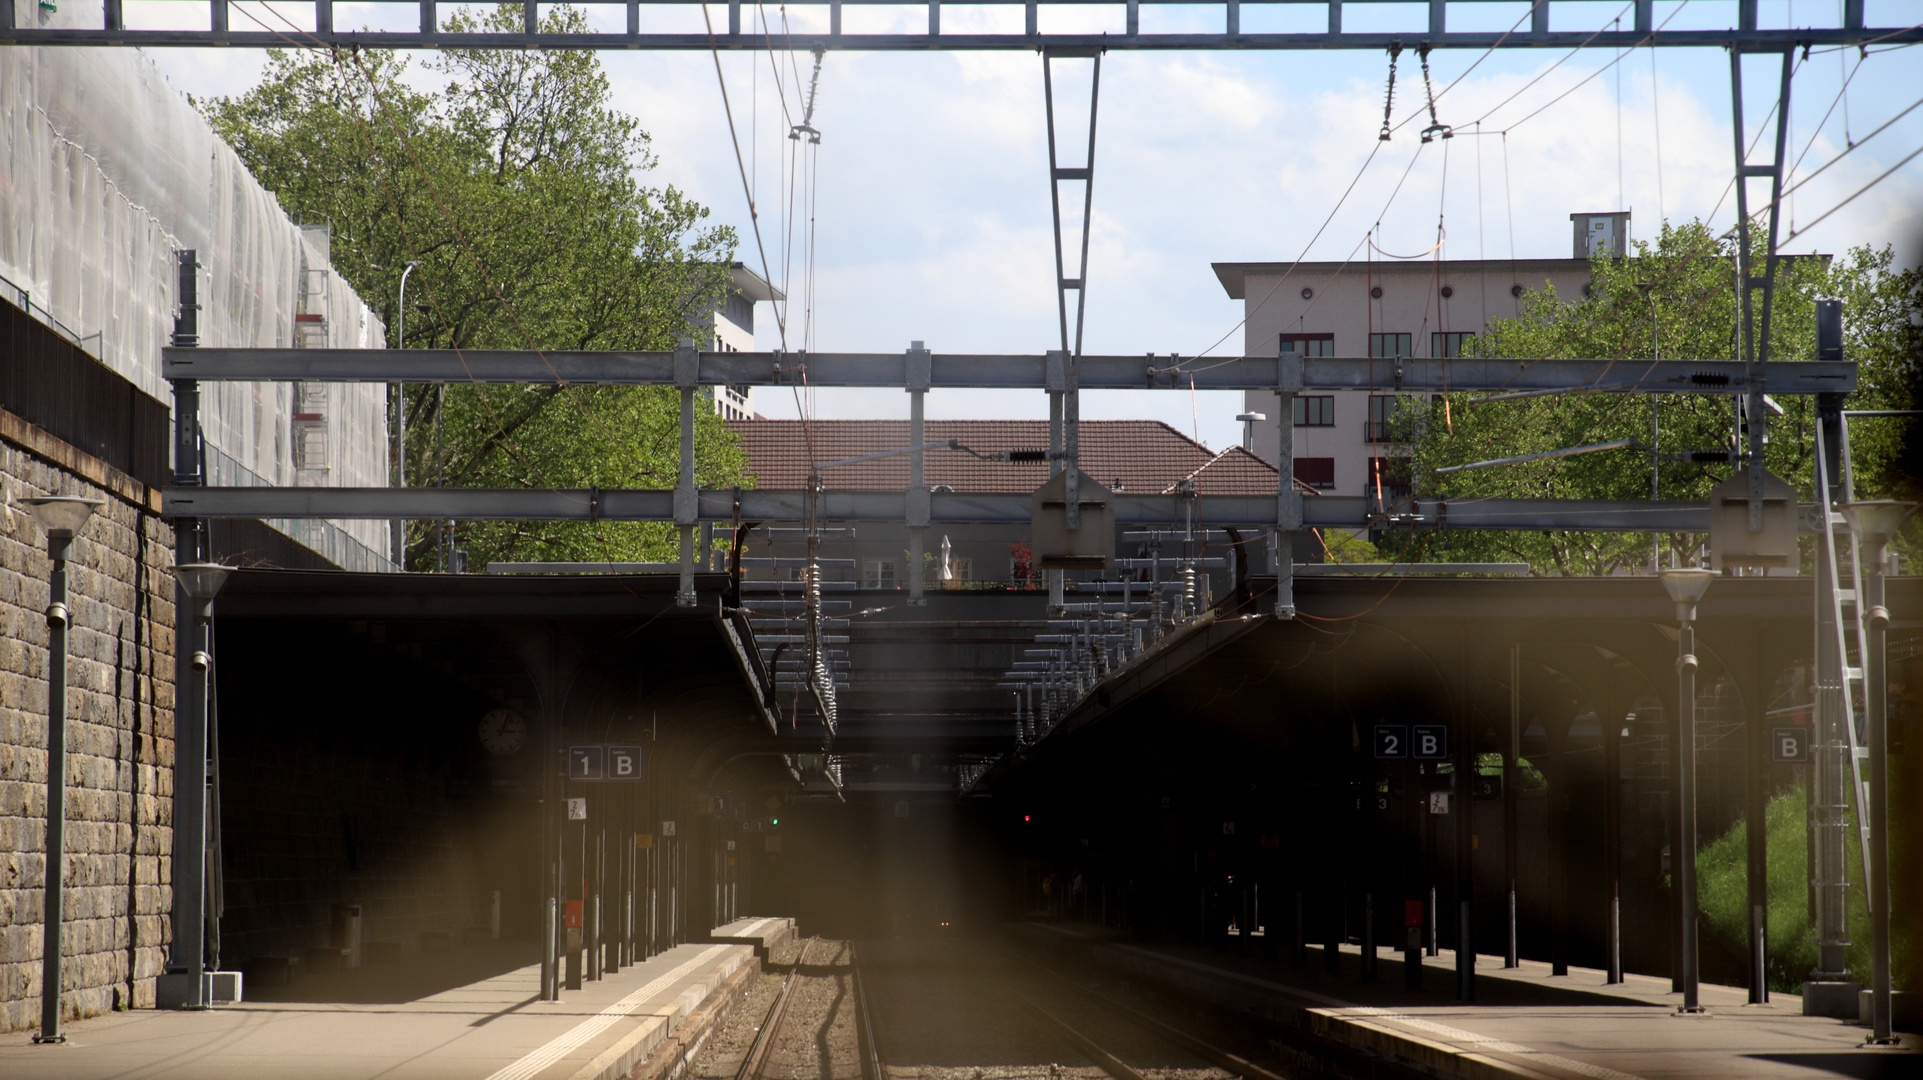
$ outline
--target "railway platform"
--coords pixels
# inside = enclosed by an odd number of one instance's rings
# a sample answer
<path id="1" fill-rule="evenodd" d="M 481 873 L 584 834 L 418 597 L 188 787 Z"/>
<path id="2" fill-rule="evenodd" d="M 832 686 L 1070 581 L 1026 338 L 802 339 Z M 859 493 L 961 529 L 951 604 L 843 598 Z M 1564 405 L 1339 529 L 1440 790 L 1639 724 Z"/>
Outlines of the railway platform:
<path id="1" fill-rule="evenodd" d="M 1679 1015 L 1668 979 L 1630 975 L 1622 985 L 1606 985 L 1603 971 L 1572 967 L 1566 976 L 1553 976 L 1548 964 L 1525 961 L 1518 969 L 1504 969 L 1502 957 L 1477 957 L 1477 1002 L 1454 1001 L 1455 957 L 1448 949 L 1424 960 L 1423 991 L 1405 990 L 1400 955 L 1381 951 L 1378 981 L 1362 982 L 1360 949 L 1344 945 L 1334 973 L 1325 971 L 1322 949 L 1315 947 L 1302 967 L 1280 960 L 1179 944 L 1143 944 L 1123 940 L 1108 931 L 1073 924 L 1032 922 L 1017 931 L 1065 970 L 1078 963 L 1265 1020 L 1293 1034 L 1297 1053 L 1342 1053 L 1391 1062 L 1434 1080 L 1904 1080 L 1923 1077 L 1923 1038 L 1903 1033 L 1901 1047 L 1867 1048 L 1865 1028 L 1832 1019 L 1802 1016 L 1799 997 L 1776 993 L 1767 1005 L 1748 1006 L 1743 988 L 1702 985 L 1703 1015 Z"/>
<path id="2" fill-rule="evenodd" d="M 271 992 L 276 997 L 197 1012 L 132 1011 L 68 1023 L 65 1045 L 33 1045 L 27 1030 L 0 1039 L 0 1076 L 55 1080 L 541 1080 L 605 1080 L 672 1075 L 683 1066 L 761 969 L 756 946 L 766 947 L 765 936 L 793 930 L 788 920 L 742 920 L 728 941 L 679 945 L 549 1002 L 538 1001 L 538 950 L 524 944 L 488 943 L 439 954 L 410 954 L 402 963 L 370 965 L 340 975 L 312 976 Z"/>

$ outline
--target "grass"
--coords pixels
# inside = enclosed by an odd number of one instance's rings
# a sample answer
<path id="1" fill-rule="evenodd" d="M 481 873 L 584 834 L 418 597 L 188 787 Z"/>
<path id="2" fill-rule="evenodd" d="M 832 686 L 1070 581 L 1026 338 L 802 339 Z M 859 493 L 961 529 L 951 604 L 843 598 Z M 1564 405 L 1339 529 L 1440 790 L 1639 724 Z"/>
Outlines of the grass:
<path id="1" fill-rule="evenodd" d="M 1809 909 L 1805 794 L 1800 787 L 1778 794 L 1768 802 L 1765 817 L 1767 844 L 1767 976 L 1770 989 L 1795 993 L 1817 960 L 1817 943 Z M 1698 905 L 1710 930 L 1740 951 L 1747 948 L 1746 824 L 1740 822 L 1727 833 L 1698 851 Z M 1860 851 L 1851 812 L 1846 845 L 1850 879 L 1849 912 L 1850 945 L 1846 955 L 1851 979 L 1868 986 L 1870 979 L 1870 925 L 1867 914 Z M 1893 930 L 1894 985 L 1902 989 L 1915 988 L 1922 973 L 1913 943 L 1914 930 L 1902 916 L 1905 909 L 1899 896 L 1891 911 L 1898 915 Z M 1903 851 L 1900 815 L 1893 814 L 1893 851 Z"/>

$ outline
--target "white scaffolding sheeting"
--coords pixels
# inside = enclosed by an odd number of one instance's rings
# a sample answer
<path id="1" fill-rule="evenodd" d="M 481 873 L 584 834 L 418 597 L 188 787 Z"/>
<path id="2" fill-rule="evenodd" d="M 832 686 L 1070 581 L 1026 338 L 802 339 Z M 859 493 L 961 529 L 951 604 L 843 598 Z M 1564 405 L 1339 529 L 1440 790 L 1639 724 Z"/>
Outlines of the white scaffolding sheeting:
<path id="1" fill-rule="evenodd" d="M 328 348 L 381 347 L 386 333 L 381 321 L 329 267 L 325 231 L 298 226 L 145 56 L 133 50 L 14 47 L 0 49 L 0 295 L 47 323 L 153 397 L 171 404 L 171 390 L 158 371 L 176 307 L 176 250 L 195 249 L 202 267 L 201 344 L 211 347 L 285 347 L 295 343 L 295 314 L 316 314 Z M 202 386 L 210 484 L 387 486 L 386 388 L 379 384 L 315 384 L 300 411 L 288 383 L 210 383 Z M 349 570 L 389 570 L 385 522 L 268 522 Z M 100 10 L 48 12 L 16 3 L 18 16 L 47 25 L 98 23 Z M 295 468 L 295 412 L 325 432 L 308 443 L 325 449 Z"/>

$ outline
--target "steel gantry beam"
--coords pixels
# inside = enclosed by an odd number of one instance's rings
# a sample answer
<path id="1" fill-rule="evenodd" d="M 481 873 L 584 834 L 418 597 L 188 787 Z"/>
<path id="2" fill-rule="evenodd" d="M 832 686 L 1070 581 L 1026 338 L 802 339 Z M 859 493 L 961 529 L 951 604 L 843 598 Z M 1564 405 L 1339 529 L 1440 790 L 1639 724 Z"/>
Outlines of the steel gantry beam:
<path id="1" fill-rule="evenodd" d="M 1541 359 L 1295 358 L 1261 357 L 1187 359 L 1150 355 L 1077 357 L 1075 379 L 1080 389 L 1191 389 L 1222 391 L 1275 389 L 1281 364 L 1301 364 L 1303 391 L 1368 390 L 1409 393 L 1555 391 L 1726 394 L 1747 392 L 1751 370 L 1762 371 L 1761 394 L 1851 393 L 1857 388 L 1854 362 L 1774 361 L 1755 369 L 1740 361 Z M 686 362 L 693 352 L 598 352 L 412 349 L 164 348 L 162 375 L 170 380 L 526 384 L 677 385 L 676 355 Z M 694 357 L 698 385 L 802 385 L 814 387 L 1056 389 L 1047 354 L 945 354 L 913 350 L 902 353 L 703 352 Z"/>
<path id="2" fill-rule="evenodd" d="M 965 8 L 1018 8 L 1024 13 L 1021 33 L 943 33 L 941 0 L 926 0 L 926 30 L 902 33 L 844 32 L 843 15 L 848 7 L 906 8 L 894 0 L 816 0 L 786 5 L 792 14 L 828 31 L 780 35 L 782 49 L 876 51 L 1089 49 L 1110 50 L 1380 50 L 1399 44 L 1465 49 L 1524 48 L 1734 47 L 1751 50 L 1878 43 L 1892 45 L 1923 41 L 1923 26 L 1865 27 L 1862 0 L 1848 0 L 1818 26 L 1765 27 L 1756 0 L 1738 0 L 1732 27 L 1664 30 L 1656 25 L 1652 0 L 1635 0 L 1633 20 L 1615 27 L 1616 0 L 1537 0 L 1512 27 L 1491 26 L 1483 2 L 1430 0 L 1420 7 L 1402 0 L 1061 0 L 969 0 Z M 183 0 L 168 7 L 201 9 L 200 29 L 141 29 L 128 27 L 121 0 L 102 0 L 97 28 L 16 26 L 15 4 L 0 4 L 0 42 L 31 45 L 178 47 L 237 46 L 258 47 L 635 49 L 689 51 L 766 49 L 770 38 L 743 23 L 741 0 L 715 3 L 713 23 L 689 21 L 685 0 L 574 0 L 584 6 L 625 13 L 625 28 L 578 34 L 543 32 L 536 0 L 524 0 L 525 16 L 518 31 L 497 33 L 445 32 L 438 0 L 372 0 L 353 4 L 354 18 L 401 29 L 338 29 L 335 0 L 282 3 L 264 17 L 250 7 L 236 20 L 229 0 Z M 1216 9 L 1220 30 L 1184 33 L 1142 32 L 1142 8 Z M 1092 10 L 1114 25 L 1068 33 L 1043 31 L 1043 23 L 1066 15 L 1081 23 Z M 1253 25 L 1283 9 L 1291 22 L 1319 28 L 1302 32 L 1268 32 Z M 1345 28 L 1345 7 L 1374 6 L 1368 31 Z M 1477 30 L 1451 30 L 1452 14 L 1475 21 Z M 1385 16 L 1407 20 L 1400 28 L 1380 29 Z"/>
<path id="3" fill-rule="evenodd" d="M 173 518 L 357 519 L 446 518 L 465 520 L 675 521 L 675 491 L 584 489 L 186 487 L 165 490 L 163 512 Z M 1708 532 L 1710 504 L 1700 501 L 1509 499 L 1418 500 L 1384 513 L 1372 497 L 1317 496 L 1302 500 L 1302 527 L 1446 529 Z M 1113 495 L 1117 524 L 1150 524 L 1181 520 L 1188 505 L 1205 525 L 1266 528 L 1277 524 L 1277 500 L 1272 496 Z M 799 491 L 702 490 L 694 498 L 697 521 L 733 521 L 738 504 L 742 520 L 787 521 L 806 519 L 808 493 Z M 930 524 L 1029 523 L 1032 512 L 1029 492 L 1003 493 L 936 493 L 928 496 Z M 824 521 L 898 523 L 906 517 L 908 496 L 905 492 L 823 491 L 817 497 L 817 516 Z"/>

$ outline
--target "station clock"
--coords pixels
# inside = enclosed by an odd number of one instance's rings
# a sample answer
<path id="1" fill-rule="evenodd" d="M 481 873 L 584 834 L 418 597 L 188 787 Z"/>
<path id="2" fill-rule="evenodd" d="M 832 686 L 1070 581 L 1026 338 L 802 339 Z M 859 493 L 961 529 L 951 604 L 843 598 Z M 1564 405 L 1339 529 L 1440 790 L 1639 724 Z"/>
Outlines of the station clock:
<path id="1" fill-rule="evenodd" d="M 491 753 L 504 756 L 517 752 L 525 742 L 527 731 L 526 721 L 512 709 L 503 707 L 493 709 L 484 715 L 479 724 L 478 737 L 483 747 Z"/>

